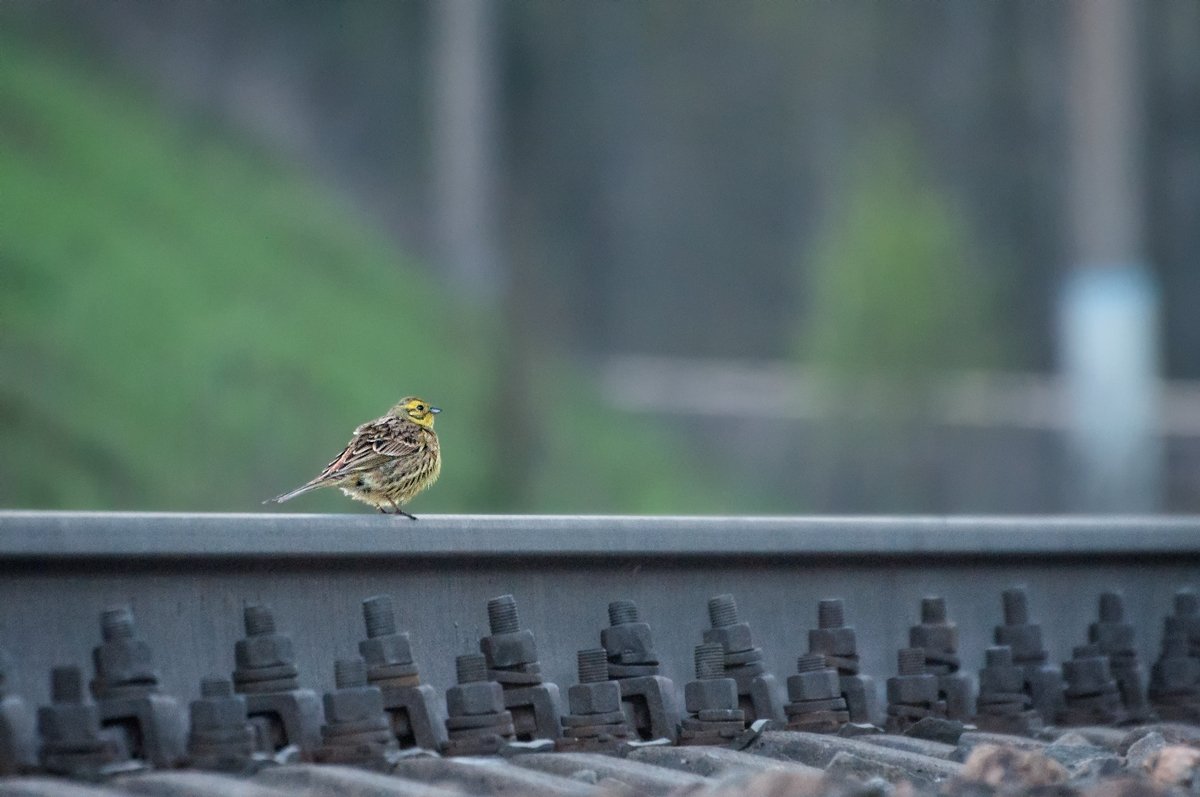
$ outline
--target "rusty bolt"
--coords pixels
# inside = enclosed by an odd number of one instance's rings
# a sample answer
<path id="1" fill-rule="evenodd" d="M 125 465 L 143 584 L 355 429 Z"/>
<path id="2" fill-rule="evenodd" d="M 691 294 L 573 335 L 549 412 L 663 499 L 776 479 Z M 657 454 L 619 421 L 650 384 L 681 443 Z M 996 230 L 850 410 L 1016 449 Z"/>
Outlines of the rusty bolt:
<path id="1" fill-rule="evenodd" d="M 480 650 L 485 656 L 489 667 L 502 669 L 533 663 L 538 661 L 536 645 L 532 631 L 521 629 L 515 601 L 512 595 L 507 594 L 489 600 L 487 607 L 489 623 L 491 634 L 480 639 Z"/>
<path id="2" fill-rule="evenodd" d="M 958 630 L 956 624 L 947 621 L 946 604 L 942 597 L 925 597 L 921 603 L 921 624 L 910 627 L 910 646 L 922 648 L 931 653 L 945 653 L 954 654 L 958 647 Z"/>
<path id="3" fill-rule="evenodd" d="M 1098 645 L 1101 651 L 1108 654 L 1133 653 L 1134 645 L 1134 630 L 1132 625 L 1124 622 L 1124 609 L 1122 596 L 1115 592 L 1104 592 L 1099 598 L 1099 622 L 1089 625 L 1089 640 Z"/>
<path id="4" fill-rule="evenodd" d="M 640 664 L 658 664 L 658 659 L 654 648 L 649 625 L 640 621 L 637 607 L 633 601 L 613 601 L 609 604 L 608 611 L 611 626 L 601 630 L 601 643 L 607 652 L 609 660 L 617 664 L 633 665 Z"/>
<path id="5" fill-rule="evenodd" d="M 938 682 L 936 676 L 926 673 L 924 658 L 924 650 L 920 648 L 906 648 L 900 650 L 898 656 L 898 667 L 899 675 L 888 679 L 887 684 L 887 695 L 889 704 L 919 705 L 935 703 L 938 699 Z"/>
<path id="6" fill-rule="evenodd" d="M 603 648 L 578 651 L 577 658 L 579 683 L 568 688 L 569 711 L 573 715 L 590 715 L 612 713 L 621 710 L 621 693 L 619 684 L 608 679 L 607 670 L 607 654 Z"/>
<path id="7" fill-rule="evenodd" d="M 1196 690 L 1200 685 L 1200 661 L 1190 656 L 1187 636 L 1169 636 L 1164 638 L 1162 655 L 1152 668 L 1151 689 L 1157 693 L 1172 693 Z"/>
<path id="8" fill-rule="evenodd" d="M 839 657 L 851 657 L 856 655 L 856 637 L 854 628 L 844 625 L 844 607 L 842 599 L 822 599 L 818 605 L 818 628 L 808 630 L 810 652 Z"/>
<path id="9" fill-rule="evenodd" d="M 136 636 L 132 612 L 128 607 L 116 607 L 102 611 L 100 620 L 103 643 L 92 650 L 97 681 L 92 686 L 98 698 L 110 687 L 135 684 L 157 685 L 158 677 L 154 668 L 149 644 Z"/>
<path id="10" fill-rule="evenodd" d="M 695 647 L 696 680 L 689 682 L 685 685 L 685 709 L 691 713 L 713 709 L 729 710 L 738 708 L 738 698 L 736 682 L 731 678 L 725 677 L 724 662 L 724 650 L 719 643 L 706 643 Z"/>
<path id="11" fill-rule="evenodd" d="M 50 744 L 87 748 L 95 744 L 100 731 L 99 711 L 96 705 L 83 703 L 82 675 L 79 668 L 74 666 L 54 667 L 51 673 L 52 704 L 38 709 L 38 731 L 44 741 Z"/>
<path id="12" fill-rule="evenodd" d="M 636 623 L 640 621 L 639 611 L 635 603 L 629 600 L 617 600 L 609 603 L 608 610 L 610 625 L 614 626 L 632 623 Z"/>
<path id="13" fill-rule="evenodd" d="M 712 628 L 703 632 L 704 642 L 720 644 L 725 652 L 732 653 L 748 651 L 754 648 L 749 624 L 739 621 L 737 606 L 732 595 L 725 594 L 712 597 L 708 603 L 708 610 Z"/>
<path id="14" fill-rule="evenodd" d="M 834 699 L 841 696 L 838 674 L 835 669 L 826 667 L 824 657 L 819 654 L 806 654 L 798 658 L 797 665 L 798 674 L 787 677 L 787 687 L 789 699 L 793 702 Z"/>
<path id="15" fill-rule="evenodd" d="M 268 607 L 260 605 L 249 605 L 244 608 L 244 624 L 246 636 L 235 643 L 235 660 L 239 669 L 250 670 L 294 664 L 295 659 L 291 638 L 276 632 L 275 620 L 271 611 Z"/>
<path id="16" fill-rule="evenodd" d="M 397 633 L 397 629 L 391 597 L 387 595 L 378 595 L 363 600 L 362 605 L 368 638 L 375 638 L 390 635 Z"/>
<path id="17" fill-rule="evenodd" d="M 1062 672 L 1067 684 L 1068 694 L 1079 695 L 1097 694 L 1107 691 L 1115 691 L 1115 683 L 1112 678 L 1109 661 L 1097 645 L 1086 645 L 1074 647 L 1072 659 L 1063 662 Z"/>
<path id="18" fill-rule="evenodd" d="M 487 606 L 489 625 L 492 634 L 505 634 L 514 633 L 520 630 L 520 626 L 515 599 L 510 593 L 489 600 Z"/>
<path id="19" fill-rule="evenodd" d="M 1006 645 L 1011 648 L 1014 661 L 1018 665 L 1043 663 L 1047 658 L 1042 639 L 1042 630 L 1040 625 L 1029 623 L 1027 595 L 1023 587 L 1015 587 L 1004 591 L 1002 595 L 1004 615 L 1004 625 L 994 627 L 994 640 L 997 645 Z"/>
<path id="20" fill-rule="evenodd" d="M 447 709 L 450 716 L 473 716 L 502 713 L 505 709 L 503 690 L 499 683 L 487 680 L 487 662 L 482 654 L 464 654 L 456 658 L 457 685 L 446 690 Z"/>
<path id="21" fill-rule="evenodd" d="M 410 641 L 407 634 L 398 633 L 391 598 L 385 594 L 365 599 L 362 603 L 363 612 L 368 638 L 359 642 L 359 652 L 371 668 L 399 665 L 408 665 L 413 663 Z"/>
<path id="22" fill-rule="evenodd" d="M 985 649 L 985 666 L 980 672 L 980 696 L 1002 693 L 1007 694 L 1021 693 L 1024 687 L 1024 672 L 1013 664 L 1011 648 L 1007 646 L 996 646 Z"/>
<path id="23" fill-rule="evenodd" d="M 247 708 L 244 696 L 234 694 L 232 681 L 219 677 L 206 677 L 201 682 L 201 699 L 191 703 L 190 712 L 192 730 L 244 729 L 247 718 Z"/>
<path id="24" fill-rule="evenodd" d="M 356 657 L 335 660 L 335 676 L 336 690 L 324 694 L 324 706 L 326 721 L 329 725 L 352 723 L 376 719 L 382 716 L 384 711 L 382 693 L 378 687 L 367 685 L 366 662 L 361 658 Z"/>

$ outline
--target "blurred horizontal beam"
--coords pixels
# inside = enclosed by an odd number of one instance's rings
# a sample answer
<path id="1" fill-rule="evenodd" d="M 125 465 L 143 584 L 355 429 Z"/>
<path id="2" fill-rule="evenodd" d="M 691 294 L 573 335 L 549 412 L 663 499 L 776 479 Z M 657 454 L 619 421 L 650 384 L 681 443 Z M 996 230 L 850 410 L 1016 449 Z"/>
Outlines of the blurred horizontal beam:
<path id="1" fill-rule="evenodd" d="M 789 420 L 824 420 L 868 407 L 861 397 L 870 396 L 882 410 L 892 390 L 884 378 L 863 377 L 851 382 L 860 403 L 848 410 L 843 394 L 836 391 L 832 382 L 814 369 L 783 361 L 715 360 L 628 355 L 609 358 L 600 370 L 607 401 L 624 410 L 670 414 Z M 1071 426 L 1063 378 L 1036 373 L 982 372 L 945 373 L 933 382 L 927 417 L 933 423 L 956 427 L 1021 429 L 1065 433 Z M 1174 380 L 1160 383 L 1158 434 L 1176 437 L 1200 437 L 1200 381 Z"/>
<path id="2" fill-rule="evenodd" d="M 416 522 L 396 516 L 347 515 L 133 513 L 0 511 L 0 561 L 59 560 L 113 560 L 124 562 L 186 558 L 252 558 L 305 560 L 429 558 L 463 562 L 480 559 L 526 560 L 530 558 L 689 559 L 768 558 L 781 561 L 853 556 L 870 559 L 1059 557 L 1068 558 L 1179 556 L 1200 559 L 1200 517 L 705 517 L 424 515 Z"/>

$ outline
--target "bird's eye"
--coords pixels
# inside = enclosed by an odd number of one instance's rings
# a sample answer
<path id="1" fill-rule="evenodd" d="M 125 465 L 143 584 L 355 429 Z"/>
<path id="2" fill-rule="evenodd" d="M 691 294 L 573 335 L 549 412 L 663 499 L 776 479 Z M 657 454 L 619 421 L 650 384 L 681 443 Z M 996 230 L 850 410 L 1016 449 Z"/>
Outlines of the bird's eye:
<path id="1" fill-rule="evenodd" d="M 420 404 L 418 404 L 416 408 L 417 410 L 422 412 L 425 410 L 425 406 Z"/>

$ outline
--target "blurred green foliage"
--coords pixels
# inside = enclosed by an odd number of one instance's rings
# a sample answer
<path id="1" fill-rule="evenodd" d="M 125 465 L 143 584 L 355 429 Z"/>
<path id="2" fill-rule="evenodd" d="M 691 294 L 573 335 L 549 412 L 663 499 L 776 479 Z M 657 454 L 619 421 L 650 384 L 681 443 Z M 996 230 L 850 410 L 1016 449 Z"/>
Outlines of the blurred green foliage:
<path id="1" fill-rule="evenodd" d="M 348 207 L 284 161 L 208 128 L 187 127 L 115 79 L 3 40 L 0 75 L 0 505 L 9 507 L 245 511 L 311 477 L 340 450 L 355 425 L 381 414 L 405 393 L 421 394 L 445 409 L 438 426 L 446 461 L 441 482 L 414 505 L 414 511 L 579 510 L 613 512 L 694 511 L 694 500 L 719 494 L 670 453 L 670 436 L 635 432 L 637 424 L 597 405 L 582 379 L 537 400 L 543 444 L 531 474 L 533 503 L 518 504 L 496 490 L 496 468 L 527 466 L 506 457 L 490 430 L 507 415 L 493 397 L 504 334 L 498 318 L 455 302 L 420 265 L 405 258 Z M 288 511 L 369 511 L 328 490 L 288 504 Z"/>
<path id="2" fill-rule="evenodd" d="M 935 186 L 911 136 L 901 129 L 877 131 L 863 143 L 811 261 L 807 319 L 801 337 L 801 357 L 820 376 L 831 416 L 814 434 L 811 445 L 828 473 L 820 504 L 863 506 L 859 494 L 871 494 L 870 511 L 913 512 L 945 503 L 939 441 L 928 433 L 930 418 L 941 411 L 934 390 L 948 371 L 995 366 L 1002 352 L 995 312 L 995 287 L 986 277 L 967 228 L 951 197 Z"/>
<path id="3" fill-rule="evenodd" d="M 874 135 L 864 144 L 833 215 L 814 251 L 807 301 L 810 308 L 802 338 L 802 355 L 807 361 L 837 376 L 872 376 L 909 384 L 921 383 L 941 371 L 992 366 L 1001 348 L 995 339 L 994 286 L 988 284 L 962 220 L 950 198 L 929 181 L 917 147 L 908 134 L 895 130 Z"/>

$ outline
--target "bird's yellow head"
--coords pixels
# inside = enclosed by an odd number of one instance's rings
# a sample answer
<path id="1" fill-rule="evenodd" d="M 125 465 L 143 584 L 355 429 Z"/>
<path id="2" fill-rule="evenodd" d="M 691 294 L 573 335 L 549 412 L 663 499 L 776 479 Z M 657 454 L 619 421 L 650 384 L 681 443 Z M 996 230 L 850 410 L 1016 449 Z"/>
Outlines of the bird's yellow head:
<path id="1" fill-rule="evenodd" d="M 423 399 L 416 397 L 408 397 L 401 400 L 392 410 L 392 414 L 398 417 L 405 418 L 427 428 L 433 427 L 435 417 L 441 410 Z"/>

